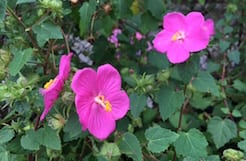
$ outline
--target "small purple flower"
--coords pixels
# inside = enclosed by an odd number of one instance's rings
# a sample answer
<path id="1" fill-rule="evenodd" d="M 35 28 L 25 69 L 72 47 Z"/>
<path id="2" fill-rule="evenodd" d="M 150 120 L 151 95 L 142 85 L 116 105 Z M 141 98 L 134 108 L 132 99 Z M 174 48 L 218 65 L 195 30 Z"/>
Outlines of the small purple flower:
<path id="1" fill-rule="evenodd" d="M 122 33 L 121 29 L 114 29 L 112 33 L 113 33 L 109 38 L 108 36 L 108 41 L 113 44 L 114 44 L 117 49 L 120 45 L 118 41 L 118 37 L 117 39 L 118 34 L 121 34 Z"/>

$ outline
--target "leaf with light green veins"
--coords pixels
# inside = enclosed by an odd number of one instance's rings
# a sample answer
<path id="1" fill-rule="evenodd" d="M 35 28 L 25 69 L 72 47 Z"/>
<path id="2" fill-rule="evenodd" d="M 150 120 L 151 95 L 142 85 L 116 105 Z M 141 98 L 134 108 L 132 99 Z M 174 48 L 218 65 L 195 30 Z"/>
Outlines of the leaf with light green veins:
<path id="1" fill-rule="evenodd" d="M 144 95 L 138 95 L 134 93 L 130 95 L 131 113 L 135 118 L 139 117 L 139 116 L 144 109 L 145 105 L 146 107 L 147 97 Z"/>
<path id="2" fill-rule="evenodd" d="M 206 92 L 210 93 L 215 96 L 220 96 L 219 88 L 218 87 L 215 80 L 210 73 L 204 71 L 200 71 L 202 72 L 199 72 L 196 78 L 192 81 L 192 85 L 198 90 L 196 91 L 202 92 Z"/>
<path id="3" fill-rule="evenodd" d="M 237 136 L 237 128 L 236 124 L 232 121 L 228 119 L 223 119 L 217 116 L 215 117 L 213 117 L 208 123 L 208 131 L 212 136 L 212 137 L 217 149 L 221 147 L 228 142 L 233 138 Z"/>
<path id="4" fill-rule="evenodd" d="M 1 0 L 0 3 L 0 23 L 2 23 L 5 18 L 6 11 L 7 5 L 7 0 Z"/>
<path id="5" fill-rule="evenodd" d="M 0 131 L 0 144 L 6 143 L 7 142 L 11 140 L 14 136 L 14 130 L 13 130 L 9 128 L 2 128 Z"/>
<path id="6" fill-rule="evenodd" d="M 175 91 L 175 90 L 168 86 L 163 86 L 165 87 L 162 87 L 157 95 L 157 103 L 158 103 L 161 116 L 164 121 L 170 117 L 173 114 L 180 108 L 184 101 L 184 96 L 182 91 L 178 92 Z"/>
<path id="7" fill-rule="evenodd" d="M 149 142 L 148 143 L 148 149 L 152 152 L 158 153 L 161 152 L 165 151 L 169 146 L 171 144 L 176 141 L 176 140 L 179 136 L 178 134 L 167 129 L 162 128 L 158 126 L 154 127 L 151 127 L 146 130 L 145 135 L 145 136 Z"/>
<path id="8" fill-rule="evenodd" d="M 46 42 L 50 39 L 63 39 L 62 33 L 59 26 L 56 25 L 50 22 L 43 22 L 43 23 L 35 25 L 32 27 L 33 31 L 37 36 L 37 41 L 39 46 L 42 47 L 43 47 Z"/>
<path id="9" fill-rule="evenodd" d="M 175 149 L 177 154 L 189 157 L 202 157 L 207 155 L 206 146 L 207 148 L 208 143 L 206 139 L 202 133 L 199 130 L 195 129 L 191 129 L 187 132 L 180 132 L 180 136 L 179 137 L 174 144 Z"/>
<path id="10" fill-rule="evenodd" d="M 32 57 L 33 49 L 31 48 L 27 48 L 29 49 L 26 49 L 22 51 L 16 51 L 18 52 L 14 54 L 14 58 L 13 59 L 10 63 L 8 67 L 9 69 L 9 73 L 13 76 L 15 76 L 23 67 L 31 58 Z"/>
<path id="11" fill-rule="evenodd" d="M 141 161 L 143 160 L 142 155 L 142 151 L 140 145 L 140 144 L 137 138 L 134 134 L 128 132 L 126 133 L 125 133 L 120 141 L 119 146 L 120 151 L 133 159 L 135 161 Z"/>

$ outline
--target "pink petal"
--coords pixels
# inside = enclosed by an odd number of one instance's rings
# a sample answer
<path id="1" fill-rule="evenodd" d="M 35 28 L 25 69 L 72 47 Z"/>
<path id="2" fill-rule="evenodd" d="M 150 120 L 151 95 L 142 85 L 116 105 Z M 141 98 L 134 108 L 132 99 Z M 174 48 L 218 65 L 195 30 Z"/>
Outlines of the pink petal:
<path id="1" fill-rule="evenodd" d="M 112 110 L 111 112 L 113 116 L 114 119 L 116 120 L 120 119 L 124 117 L 128 111 L 130 107 L 130 101 L 128 96 L 125 91 L 119 91 L 112 93 L 109 95 L 107 95 L 107 98 L 112 106 Z"/>
<path id="2" fill-rule="evenodd" d="M 88 119 L 88 129 L 90 133 L 100 140 L 103 140 L 107 138 L 115 129 L 115 121 L 112 116 L 110 112 L 106 112 L 105 110 L 95 103 L 93 107 L 91 108 L 91 112 Z"/>
<path id="3" fill-rule="evenodd" d="M 136 32 L 135 35 L 136 39 L 139 41 L 145 37 L 139 32 Z"/>
<path id="4" fill-rule="evenodd" d="M 98 88 L 103 94 L 107 95 L 107 93 L 111 93 L 111 92 L 120 90 L 121 88 L 121 78 L 119 73 L 114 67 L 109 64 L 106 64 L 99 67 L 97 73 L 97 82 Z"/>
<path id="5" fill-rule="evenodd" d="M 61 77 L 59 77 L 59 76 L 55 78 L 55 82 L 53 82 L 53 84 L 47 89 L 40 89 L 40 93 L 43 95 L 44 99 L 44 110 L 40 118 L 40 121 L 42 121 L 51 109 L 57 99 L 58 99 L 59 95 L 63 88 L 64 84 L 64 83 Z"/>
<path id="6" fill-rule="evenodd" d="M 167 52 L 167 57 L 170 62 L 174 64 L 181 63 L 185 62 L 189 57 L 190 56 L 189 53 L 184 47 L 182 43 L 183 42 L 178 41 L 173 43 L 172 44 Z"/>
<path id="7" fill-rule="evenodd" d="M 90 114 L 90 110 L 92 107 L 93 102 L 94 104 L 93 100 L 94 98 L 90 95 L 76 95 L 75 100 L 76 110 L 79 117 L 80 122 L 82 126 L 83 130 L 86 130 L 88 126 L 88 119 Z"/>
<path id="8" fill-rule="evenodd" d="M 207 19 L 204 24 L 204 28 L 207 33 L 208 31 L 208 33 L 210 36 L 215 34 L 214 29 L 214 21 L 211 19 Z"/>
<path id="9" fill-rule="evenodd" d="M 97 77 L 96 71 L 91 68 L 85 68 L 81 70 L 79 70 L 77 71 L 74 76 L 72 80 L 71 87 L 75 94 L 79 94 L 83 95 L 84 93 L 88 93 L 92 92 L 96 93 L 97 91 L 96 83 Z"/>
<path id="10" fill-rule="evenodd" d="M 71 53 L 67 54 L 69 55 L 63 55 L 60 60 L 59 69 L 59 76 L 60 74 L 63 78 L 63 80 L 67 80 L 69 76 L 70 69 L 70 65 L 71 59 L 73 54 Z"/>
<path id="11" fill-rule="evenodd" d="M 203 27 L 204 23 L 204 19 L 203 15 L 199 12 L 190 12 L 186 17 L 186 22 L 188 25 L 187 34 L 189 34 L 189 32 L 193 32 L 192 31 L 197 29 Z"/>
<path id="12" fill-rule="evenodd" d="M 186 22 L 185 17 L 182 13 L 176 12 L 171 12 L 173 13 L 168 13 L 165 17 L 164 15 L 163 21 L 163 25 L 164 29 L 175 33 L 176 32 L 182 30 L 186 30 L 186 24 L 187 26 Z"/>
<path id="13" fill-rule="evenodd" d="M 155 37 L 153 41 L 153 45 L 156 50 L 162 53 L 166 52 L 170 46 L 171 40 L 172 37 L 174 33 L 172 33 L 166 30 L 162 30 L 162 31 L 158 33 Z"/>
<path id="14" fill-rule="evenodd" d="M 186 37 L 184 41 L 184 45 L 187 50 L 191 52 L 196 52 L 206 48 L 209 42 L 209 37 L 208 33 L 203 30 L 203 28 L 196 28 L 198 29 L 193 29 L 193 31 L 189 33 Z"/>

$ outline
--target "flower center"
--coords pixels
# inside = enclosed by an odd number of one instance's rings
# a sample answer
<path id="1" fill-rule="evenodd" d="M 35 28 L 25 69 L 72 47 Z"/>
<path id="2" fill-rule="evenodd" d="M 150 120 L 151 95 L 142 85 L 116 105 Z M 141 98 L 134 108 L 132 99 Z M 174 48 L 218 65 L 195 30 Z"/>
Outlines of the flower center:
<path id="1" fill-rule="evenodd" d="M 185 33 L 182 31 L 177 31 L 172 37 L 171 39 L 172 41 L 183 40 L 185 39 Z"/>
<path id="2" fill-rule="evenodd" d="M 50 79 L 46 84 L 45 82 L 44 88 L 47 89 L 55 82 L 55 78 L 54 80 L 52 79 Z"/>
<path id="3" fill-rule="evenodd" d="M 103 107 L 106 112 L 111 112 L 112 110 L 112 106 L 108 100 L 105 100 L 104 96 L 102 95 L 98 95 L 98 96 L 94 98 L 94 101 Z"/>

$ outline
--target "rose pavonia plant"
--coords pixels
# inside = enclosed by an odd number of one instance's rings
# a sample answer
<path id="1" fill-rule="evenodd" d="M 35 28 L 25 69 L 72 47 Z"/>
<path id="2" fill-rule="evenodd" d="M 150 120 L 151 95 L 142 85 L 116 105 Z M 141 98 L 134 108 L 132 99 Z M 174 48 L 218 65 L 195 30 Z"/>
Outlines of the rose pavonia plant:
<path id="1" fill-rule="evenodd" d="M 241 161 L 245 160 L 245 136 L 246 126 L 245 95 L 246 91 L 245 68 L 245 31 L 245 4 L 238 1 L 190 1 L 134 0 L 130 1 L 114 0 L 109 1 L 101 0 L 68 1 L 56 0 L 18 0 L 14 1 L 0 0 L 0 110 L 0 160 L 9 161 L 25 161 L 48 160 L 52 161 L 77 160 L 81 161 L 100 160 L 121 161 L 125 160 L 146 161 L 168 160 L 173 161 Z"/>

